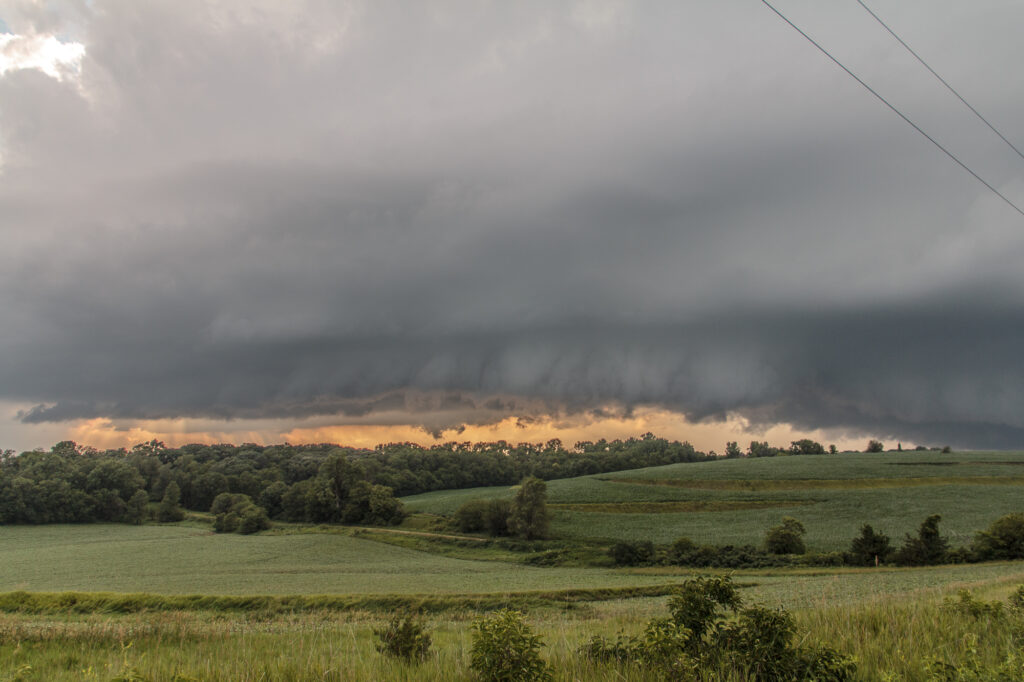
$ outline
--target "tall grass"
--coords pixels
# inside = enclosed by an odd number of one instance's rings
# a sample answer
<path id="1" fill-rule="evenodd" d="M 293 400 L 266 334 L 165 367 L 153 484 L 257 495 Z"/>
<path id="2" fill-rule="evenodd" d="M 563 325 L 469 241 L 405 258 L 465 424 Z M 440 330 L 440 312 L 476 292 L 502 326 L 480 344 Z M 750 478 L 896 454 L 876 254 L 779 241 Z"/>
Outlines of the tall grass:
<path id="1" fill-rule="evenodd" d="M 426 661 L 420 664 L 391 660 L 375 652 L 372 630 L 384 623 L 389 615 L 369 612 L 340 614 L 325 612 L 297 614 L 176 612 L 120 615 L 0 615 L 0 680 L 202 680 L 221 681 L 294 680 L 469 680 L 470 624 L 476 612 L 455 611 L 430 617 L 428 624 L 434 644 Z M 1020 621 L 1009 615 L 973 618 L 944 609 L 937 595 L 871 602 L 848 606 L 823 605 L 794 612 L 805 644 L 825 644 L 857 658 L 859 680 L 932 681 L 929 669 L 937 661 L 958 665 L 966 661 L 994 670 L 1014 651 L 1019 650 Z M 632 665 L 596 663 L 579 654 L 580 647 L 594 635 L 613 637 L 620 632 L 638 634 L 647 618 L 664 613 L 664 600 L 641 599 L 595 604 L 569 611 L 547 607 L 529 612 L 530 626 L 545 639 L 544 657 L 553 665 L 556 680 L 612 680 L 642 682 L 658 679 L 653 673 Z"/>

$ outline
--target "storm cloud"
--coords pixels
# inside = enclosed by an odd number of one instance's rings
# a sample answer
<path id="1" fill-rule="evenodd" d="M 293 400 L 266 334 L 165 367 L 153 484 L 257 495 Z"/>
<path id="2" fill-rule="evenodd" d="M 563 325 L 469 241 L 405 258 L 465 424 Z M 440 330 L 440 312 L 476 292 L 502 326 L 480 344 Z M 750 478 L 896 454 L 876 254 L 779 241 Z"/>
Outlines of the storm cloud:
<path id="1" fill-rule="evenodd" d="M 81 419 L 359 417 L 400 413 L 430 429 L 522 417 L 662 407 L 701 421 L 741 415 L 755 424 L 781 423 L 980 447 L 1024 447 L 1024 219 L 859 87 L 759 2 L 641 3 L 137 2 L 100 0 L 59 7 L 22 3 L 0 18 L 18 36 L 56 36 L 85 46 L 75 73 L 23 68 L 0 71 L 0 399 L 29 406 L 17 415 L 26 424 Z M 1019 206 L 1024 201 L 1024 162 L 964 110 L 861 10 L 800 1 L 778 5 Z M 871 6 L 1012 139 L 1022 145 L 1024 7 L 999 2 L 947 3 L 878 1 Z"/>

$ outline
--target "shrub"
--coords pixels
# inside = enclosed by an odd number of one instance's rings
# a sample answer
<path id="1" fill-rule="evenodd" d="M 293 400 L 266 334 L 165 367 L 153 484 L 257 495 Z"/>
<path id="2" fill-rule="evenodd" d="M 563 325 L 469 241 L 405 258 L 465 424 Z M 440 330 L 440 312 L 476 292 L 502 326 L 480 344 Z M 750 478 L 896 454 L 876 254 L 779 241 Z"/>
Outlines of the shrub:
<path id="1" fill-rule="evenodd" d="M 803 525 L 793 517 L 784 517 L 781 524 L 768 530 L 766 534 L 765 545 L 768 552 L 774 554 L 803 554 L 806 550 L 802 537 L 806 531 Z"/>
<path id="2" fill-rule="evenodd" d="M 678 592 L 669 600 L 669 610 L 674 622 L 688 629 L 692 634 L 690 645 L 691 650 L 696 650 L 704 636 L 711 631 L 717 628 L 722 618 L 721 608 L 736 609 L 740 603 L 740 597 L 730 577 L 710 576 L 692 579 L 685 581 Z"/>
<path id="3" fill-rule="evenodd" d="M 988 529 L 978 534 L 972 546 L 973 552 L 978 560 L 1017 559 L 1024 558 L 1024 514 L 1014 513 L 1001 517 L 992 523 Z"/>
<path id="4" fill-rule="evenodd" d="M 485 682 L 528 682 L 551 679 L 551 671 L 541 657 L 539 651 L 543 645 L 542 639 L 533 633 L 529 626 L 523 622 L 522 612 L 504 609 L 472 623 L 471 669 Z"/>
<path id="5" fill-rule="evenodd" d="M 462 505 L 455 513 L 455 521 L 459 530 L 463 532 L 474 532 L 485 531 L 493 537 L 508 535 L 508 520 L 511 513 L 511 500 L 501 499 L 491 500 L 472 500 Z"/>
<path id="6" fill-rule="evenodd" d="M 387 626 L 380 629 L 374 629 L 373 633 L 379 641 L 375 646 L 378 652 L 390 657 L 402 659 L 406 661 L 422 661 L 427 657 L 432 640 L 421 619 L 411 614 L 400 615 L 396 614 L 392 617 Z"/>
<path id="7" fill-rule="evenodd" d="M 455 513 L 455 521 L 458 528 L 461 532 L 476 532 L 484 530 L 486 526 L 485 521 L 485 515 L 488 505 L 488 501 L 484 500 L 471 500 L 460 506 Z"/>
<path id="8" fill-rule="evenodd" d="M 757 606 L 743 609 L 736 589 L 729 577 L 703 577 L 684 581 L 678 594 L 670 600 L 671 618 L 650 620 L 641 638 L 619 636 L 614 642 L 595 637 L 580 652 L 597 661 L 631 662 L 655 668 L 665 680 L 704 680 L 703 671 L 721 672 L 705 679 L 742 679 L 762 682 L 791 681 L 816 681 L 845 682 L 852 679 L 857 670 L 852 659 L 826 647 L 805 647 L 794 644 L 796 630 L 792 616 L 788 612 Z M 730 610 L 734 617 L 725 619 Z"/>
<path id="9" fill-rule="evenodd" d="M 668 563 L 679 565 L 687 565 L 686 561 L 697 548 L 697 546 L 689 537 L 680 537 L 670 546 L 667 556 Z"/>
<path id="10" fill-rule="evenodd" d="M 651 562 L 654 556 L 654 545 L 649 541 L 641 541 L 637 542 L 619 542 L 615 544 L 609 549 L 608 553 L 617 566 L 635 566 L 647 564 Z"/>
<path id="11" fill-rule="evenodd" d="M 861 526 L 861 534 L 852 541 L 849 553 L 850 563 L 858 565 L 872 565 L 877 561 L 884 562 L 892 552 L 890 544 L 890 539 L 887 535 L 875 532 L 868 523 Z"/>
<path id="12" fill-rule="evenodd" d="M 958 591 L 957 600 L 947 596 L 943 601 L 941 609 L 958 616 L 969 617 L 975 620 L 985 617 L 998 618 L 1003 615 L 1003 606 L 1001 602 L 985 602 L 974 598 L 969 590 L 962 589 Z"/>
<path id="13" fill-rule="evenodd" d="M 241 534 L 250 534 L 270 528 L 270 522 L 267 514 L 265 510 L 253 504 L 251 504 L 241 510 L 239 517 L 238 532 Z"/>

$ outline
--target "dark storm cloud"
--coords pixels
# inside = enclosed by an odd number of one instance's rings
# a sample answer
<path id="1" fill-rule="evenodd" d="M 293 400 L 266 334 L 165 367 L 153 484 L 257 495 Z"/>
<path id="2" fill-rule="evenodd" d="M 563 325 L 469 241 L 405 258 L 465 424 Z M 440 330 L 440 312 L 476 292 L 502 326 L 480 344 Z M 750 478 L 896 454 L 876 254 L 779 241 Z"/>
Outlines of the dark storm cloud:
<path id="1" fill-rule="evenodd" d="M 437 430 L 434 414 L 480 424 L 511 415 L 594 413 L 656 404 L 704 420 L 739 412 L 751 419 L 964 445 L 1024 446 L 1024 289 L 1024 222 L 816 53 L 761 6 L 735 2 L 684 10 L 673 3 L 462 4 L 311 3 L 290 5 L 97 2 L 72 13 L 87 49 L 79 83 L 23 69 L 0 77 L 0 299 L 6 316 L 0 339 L 0 398 L 28 405 L 19 418 L 31 423 L 91 417 L 273 418 L 331 414 L 360 420 L 403 412 Z M 1009 195 L 1024 201 L 1024 165 L 935 89 L 862 16 L 795 2 L 786 8 Z M 1024 56 L 1008 27 L 1024 20 L 1021 8 L 879 2 L 877 8 L 1013 136 L 1024 92 L 1021 82 L 992 77 Z M 45 30 L 56 18 L 23 11 L 12 31 Z"/>

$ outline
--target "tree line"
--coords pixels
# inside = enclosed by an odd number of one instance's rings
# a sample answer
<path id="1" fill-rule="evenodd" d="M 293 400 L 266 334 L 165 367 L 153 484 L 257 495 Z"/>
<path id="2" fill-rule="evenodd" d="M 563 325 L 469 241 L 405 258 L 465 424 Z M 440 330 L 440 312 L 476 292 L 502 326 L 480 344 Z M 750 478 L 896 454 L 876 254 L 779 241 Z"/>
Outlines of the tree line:
<path id="1" fill-rule="evenodd" d="M 763 546 L 699 545 L 687 537 L 681 537 L 667 547 L 657 548 L 651 541 L 620 541 L 609 547 L 608 555 L 617 566 L 628 566 L 661 564 L 694 567 L 739 568 L 758 568 L 799 565 L 826 566 L 876 566 L 880 565 L 917 566 L 1024 559 L 1024 514 L 1012 513 L 996 519 L 987 529 L 978 532 L 970 545 L 957 548 L 951 547 L 948 537 L 939 532 L 940 514 L 932 514 L 923 521 L 915 534 L 907 533 L 898 547 L 887 534 L 875 530 L 870 524 L 862 524 L 859 535 L 852 539 L 849 550 L 843 552 L 807 553 L 803 538 L 806 531 L 802 523 L 791 517 L 784 517 L 781 523 L 766 530 Z"/>
<path id="2" fill-rule="evenodd" d="M 497 442 L 455 442 L 426 446 L 409 443 L 383 444 L 368 450 L 325 444 L 304 445 L 194 444 L 173 448 L 155 440 L 126 449 L 97 450 L 64 440 L 47 451 L 0 452 L 0 523 L 46 524 L 51 523 L 119 522 L 141 523 L 153 515 L 160 521 L 178 520 L 185 510 L 209 512 L 220 494 L 240 496 L 222 510 L 226 529 L 236 524 L 226 516 L 234 512 L 240 528 L 242 517 L 261 509 L 268 518 L 315 523 L 397 523 L 404 516 L 397 497 L 436 490 L 488 486 L 512 486 L 529 477 L 548 480 L 667 464 L 710 459 L 686 442 L 670 441 L 648 433 L 638 438 L 578 442 L 569 449 L 556 438 L 541 444 Z M 250 517 L 247 529 L 263 523 Z"/>

